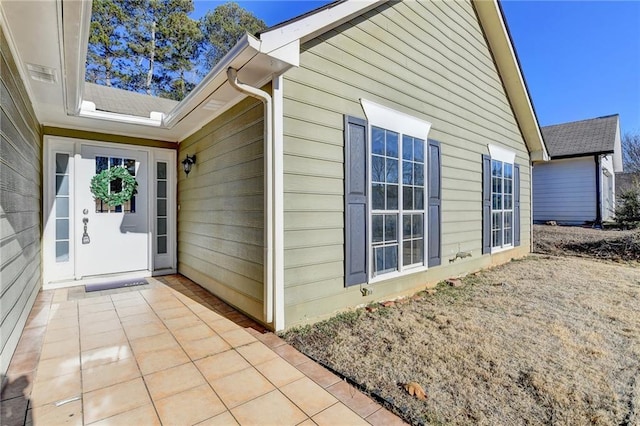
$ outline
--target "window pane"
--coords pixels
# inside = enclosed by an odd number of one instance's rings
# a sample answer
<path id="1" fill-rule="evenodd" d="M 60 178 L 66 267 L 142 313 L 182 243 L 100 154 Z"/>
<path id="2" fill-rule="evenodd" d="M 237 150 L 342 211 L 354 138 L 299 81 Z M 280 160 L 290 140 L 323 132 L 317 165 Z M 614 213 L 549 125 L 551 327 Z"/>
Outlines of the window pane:
<path id="1" fill-rule="evenodd" d="M 372 204 L 374 205 L 371 207 L 375 210 L 385 210 L 385 193 L 384 189 L 385 185 L 381 184 L 372 184 Z"/>
<path id="2" fill-rule="evenodd" d="M 415 185 L 423 186 L 424 184 L 424 165 L 421 163 L 416 163 L 415 162 L 414 167 Z"/>
<path id="3" fill-rule="evenodd" d="M 372 148 L 372 152 L 375 154 L 384 155 L 385 153 L 384 134 L 384 130 L 374 127 L 372 129 L 372 137 L 373 141 Z"/>
<path id="4" fill-rule="evenodd" d="M 511 228 L 512 226 L 512 217 L 513 213 L 511 212 L 504 212 L 504 227 L 507 228 Z"/>
<path id="5" fill-rule="evenodd" d="M 403 243 L 403 264 L 404 266 L 412 264 L 412 251 L 411 253 L 412 242 L 410 241 L 406 241 L 404 242 Z"/>
<path id="6" fill-rule="evenodd" d="M 499 178 L 494 177 L 493 179 L 492 177 L 492 192 L 497 193 L 501 193 L 502 191 L 502 180 Z"/>
<path id="7" fill-rule="evenodd" d="M 67 175 L 60 175 L 56 176 L 56 195 L 69 195 L 69 176 Z"/>
<path id="8" fill-rule="evenodd" d="M 386 155 L 389 157 L 398 158 L 398 134 L 387 130 L 386 135 Z"/>
<path id="9" fill-rule="evenodd" d="M 409 137 L 410 136 L 403 135 L 403 153 L 402 158 L 408 160 L 412 160 L 413 158 L 413 138 Z"/>
<path id="10" fill-rule="evenodd" d="M 61 174 L 67 174 L 68 172 L 68 165 L 69 155 L 67 154 L 60 153 L 56 153 L 56 172 L 54 173 Z"/>
<path id="11" fill-rule="evenodd" d="M 504 182 L 504 193 L 507 194 L 512 194 L 513 191 L 512 180 L 508 179 L 505 179 Z"/>
<path id="12" fill-rule="evenodd" d="M 375 268 L 374 270 L 375 272 L 379 272 L 384 270 L 384 247 L 378 247 L 374 249 L 375 264 Z"/>
<path id="13" fill-rule="evenodd" d="M 398 262 L 397 255 L 398 257 L 398 246 L 394 245 L 395 246 L 388 246 L 384 248 L 384 265 L 386 271 L 393 271 L 397 270 Z"/>
<path id="14" fill-rule="evenodd" d="M 423 247 L 423 239 L 417 239 L 412 242 L 412 252 L 413 256 L 412 261 L 413 264 L 422 263 L 424 262 Z"/>
<path id="15" fill-rule="evenodd" d="M 56 262 L 65 262 L 69 261 L 69 242 L 67 241 L 59 241 L 57 242 L 56 243 Z"/>
<path id="16" fill-rule="evenodd" d="M 110 181 L 110 192 L 113 193 L 118 193 L 122 191 L 122 179 L 118 178 L 117 178 Z"/>
<path id="17" fill-rule="evenodd" d="M 502 213 L 500 212 L 494 212 L 492 215 L 492 229 L 496 230 L 497 229 L 501 229 L 502 225 Z"/>
<path id="18" fill-rule="evenodd" d="M 492 197 L 492 209 L 495 210 L 501 210 L 502 208 L 502 196 L 499 194 L 493 194 Z"/>
<path id="19" fill-rule="evenodd" d="M 412 221 L 413 223 L 412 235 L 414 238 L 418 237 L 422 237 L 423 233 L 423 223 L 424 219 L 422 214 L 415 214 Z"/>
<path id="20" fill-rule="evenodd" d="M 398 183 L 398 160 L 394 159 L 387 159 L 386 162 L 386 182 L 391 183 Z"/>
<path id="21" fill-rule="evenodd" d="M 386 209 L 389 210 L 394 210 L 398 209 L 398 185 L 386 185 L 387 193 L 387 200 Z"/>
<path id="22" fill-rule="evenodd" d="M 513 171 L 513 165 L 509 163 L 504 163 L 503 170 L 504 177 L 507 178 L 511 179 L 513 175 L 512 169 Z"/>
<path id="23" fill-rule="evenodd" d="M 407 239 L 411 238 L 412 232 L 411 215 L 409 215 L 405 214 L 404 216 L 403 214 L 403 239 Z"/>
<path id="24" fill-rule="evenodd" d="M 414 209 L 417 210 L 423 210 L 424 208 L 424 189 L 422 188 L 417 188 L 417 186 L 414 190 Z"/>
<path id="25" fill-rule="evenodd" d="M 135 176 L 136 168 L 135 170 L 136 161 L 133 159 L 125 159 L 124 161 L 124 165 L 127 170 L 131 176 Z"/>
<path id="26" fill-rule="evenodd" d="M 56 240 L 62 240 L 69 239 L 69 220 L 67 219 L 57 219 L 56 222 Z"/>
<path id="27" fill-rule="evenodd" d="M 502 175 L 502 163 L 498 161 L 494 160 L 492 160 L 492 175 L 494 176 L 501 177 Z"/>
<path id="28" fill-rule="evenodd" d="M 158 162 L 157 165 L 157 178 L 160 179 L 166 179 L 167 177 L 167 163 L 163 162 Z"/>
<path id="29" fill-rule="evenodd" d="M 412 210 L 413 208 L 413 187 L 409 186 L 403 186 L 403 209 Z"/>
<path id="30" fill-rule="evenodd" d="M 110 166 L 112 167 L 121 166 L 122 164 L 122 159 L 120 158 L 110 158 Z"/>
<path id="31" fill-rule="evenodd" d="M 512 229 L 510 228 L 505 228 L 504 233 L 504 245 L 507 245 L 512 244 Z"/>
<path id="32" fill-rule="evenodd" d="M 167 237 L 165 236 L 158 236 L 157 241 L 157 250 L 158 254 L 163 254 L 167 253 Z"/>
<path id="33" fill-rule="evenodd" d="M 383 241 L 384 223 L 384 219 L 383 215 L 373 215 L 372 220 L 372 240 L 374 243 Z"/>
<path id="34" fill-rule="evenodd" d="M 167 219 L 165 218 L 158 218 L 157 221 L 157 234 L 160 235 L 166 235 L 167 233 Z"/>
<path id="35" fill-rule="evenodd" d="M 402 174 L 403 178 L 403 184 L 413 184 L 413 163 L 411 162 L 403 161 L 403 170 Z"/>
<path id="36" fill-rule="evenodd" d="M 167 196 L 167 182 L 165 181 L 158 181 L 157 184 L 157 197 L 164 198 L 168 197 Z"/>
<path id="37" fill-rule="evenodd" d="M 68 217 L 69 215 L 69 198 L 65 197 L 56 197 L 56 217 L 61 218 Z"/>
<path id="38" fill-rule="evenodd" d="M 505 195 L 504 198 L 504 209 L 506 210 L 510 210 L 513 208 L 512 204 L 512 200 L 513 196 L 511 195 Z"/>
<path id="39" fill-rule="evenodd" d="M 424 140 L 418 139 L 417 139 L 418 138 L 414 139 L 414 160 L 420 162 L 424 162 Z"/>
<path id="40" fill-rule="evenodd" d="M 385 161 L 384 157 L 376 156 L 374 155 L 372 158 L 372 182 L 385 182 Z"/>
<path id="41" fill-rule="evenodd" d="M 397 241 L 397 215 L 385 215 L 385 241 Z"/>
<path id="42" fill-rule="evenodd" d="M 109 168 L 108 162 L 108 158 L 106 157 L 97 156 L 95 160 L 96 164 L 96 174 L 98 174 L 105 170 Z"/>
<path id="43" fill-rule="evenodd" d="M 157 215 L 160 216 L 167 216 L 166 200 L 158 199 L 157 202 Z"/>

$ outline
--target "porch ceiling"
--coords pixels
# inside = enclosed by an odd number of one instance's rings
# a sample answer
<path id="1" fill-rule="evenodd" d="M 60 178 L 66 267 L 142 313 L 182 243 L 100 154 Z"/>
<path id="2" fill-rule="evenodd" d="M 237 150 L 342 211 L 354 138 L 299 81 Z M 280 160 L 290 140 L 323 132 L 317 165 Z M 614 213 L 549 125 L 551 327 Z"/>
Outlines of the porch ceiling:
<path id="1" fill-rule="evenodd" d="M 260 52 L 260 42 L 248 34 L 235 47 L 186 98 L 160 120 L 123 114 L 80 111 L 84 95 L 84 76 L 89 23 L 91 12 L 91 1 L 63 0 L 45 0 L 31 1 L 9 0 L 0 2 L 0 23 L 39 121 L 42 125 L 177 142 L 183 140 L 244 97 L 229 85 L 226 78 L 226 68 L 231 67 L 236 68 L 242 81 L 255 86 L 260 86 L 269 82 L 273 74 L 280 73 L 292 66 L 290 62 Z"/>

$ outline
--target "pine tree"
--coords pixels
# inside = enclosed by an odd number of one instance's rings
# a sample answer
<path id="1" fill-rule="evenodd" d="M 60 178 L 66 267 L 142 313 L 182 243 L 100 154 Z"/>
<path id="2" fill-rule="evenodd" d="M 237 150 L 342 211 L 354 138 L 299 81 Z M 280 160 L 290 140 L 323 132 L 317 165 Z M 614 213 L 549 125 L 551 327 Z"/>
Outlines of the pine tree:
<path id="1" fill-rule="evenodd" d="M 256 17 L 250 12 L 242 8 L 236 2 L 229 2 L 217 7 L 212 11 L 207 12 L 200 20 L 200 25 L 203 35 L 202 56 L 203 54 L 202 67 L 208 71 L 218 62 L 222 59 L 227 52 L 236 44 L 239 39 L 247 33 L 254 34 L 266 28 L 266 24 L 260 19 Z"/>
<path id="2" fill-rule="evenodd" d="M 93 13 L 90 30 L 87 58 L 86 74 L 85 79 L 90 82 L 110 86 L 121 87 L 120 79 L 122 75 L 121 68 L 123 59 L 126 57 L 127 47 L 122 38 L 124 30 L 124 22 L 126 18 L 121 0 L 94 0 L 93 5 Z"/>

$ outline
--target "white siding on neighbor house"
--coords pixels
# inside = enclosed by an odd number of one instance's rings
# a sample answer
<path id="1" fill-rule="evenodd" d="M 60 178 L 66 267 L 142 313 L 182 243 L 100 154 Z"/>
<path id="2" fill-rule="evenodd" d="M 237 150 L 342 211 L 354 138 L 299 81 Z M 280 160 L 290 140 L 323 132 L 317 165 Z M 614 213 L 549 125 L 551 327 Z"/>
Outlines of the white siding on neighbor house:
<path id="1" fill-rule="evenodd" d="M 581 224 L 587 221 L 594 221 L 596 217 L 595 170 L 595 161 L 593 156 L 577 158 L 554 160 L 544 163 L 536 163 L 533 168 L 533 216 L 535 222 L 555 221 L 565 224 Z"/>

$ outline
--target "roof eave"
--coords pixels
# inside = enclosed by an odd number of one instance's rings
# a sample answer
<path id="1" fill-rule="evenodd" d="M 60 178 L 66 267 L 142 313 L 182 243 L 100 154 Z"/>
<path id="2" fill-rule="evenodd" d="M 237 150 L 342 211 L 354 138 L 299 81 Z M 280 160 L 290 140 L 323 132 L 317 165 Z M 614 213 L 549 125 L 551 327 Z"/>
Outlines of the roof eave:
<path id="1" fill-rule="evenodd" d="M 521 68 L 501 9 L 497 0 L 475 0 L 474 4 L 477 15 L 486 37 L 512 108 L 530 154 L 531 161 L 548 161 L 550 157 L 542 136 L 537 118 Z"/>

